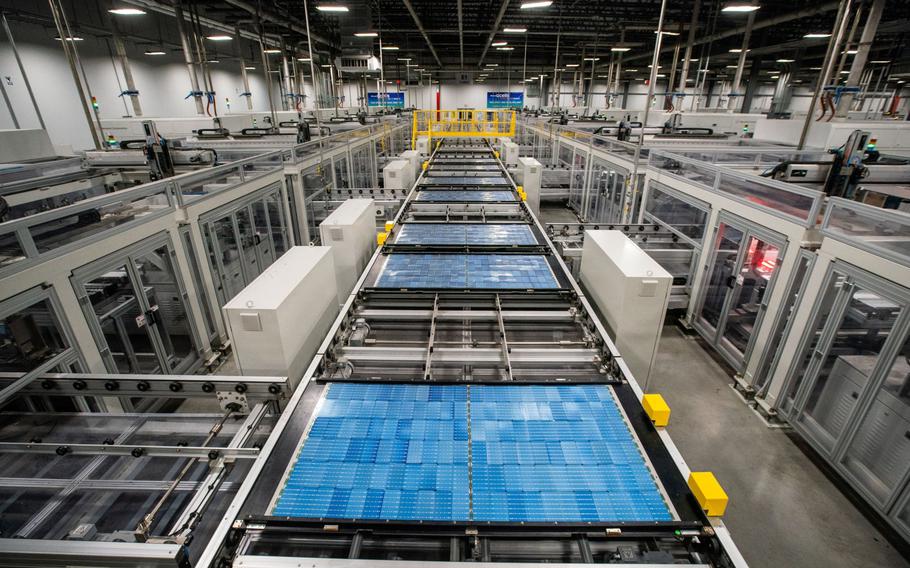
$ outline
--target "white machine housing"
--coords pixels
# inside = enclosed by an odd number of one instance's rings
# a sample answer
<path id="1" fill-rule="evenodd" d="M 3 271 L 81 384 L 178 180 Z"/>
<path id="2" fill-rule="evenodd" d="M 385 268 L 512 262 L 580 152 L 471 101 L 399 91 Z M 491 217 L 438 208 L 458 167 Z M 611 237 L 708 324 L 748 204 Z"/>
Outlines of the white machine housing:
<path id="1" fill-rule="evenodd" d="M 413 179 L 416 180 L 418 174 L 421 170 L 422 157 L 421 157 L 420 153 L 415 150 L 408 150 L 400 153 L 400 158 L 408 161 L 412 170 Z"/>
<path id="2" fill-rule="evenodd" d="M 384 189 L 408 190 L 414 183 L 414 173 L 410 161 L 403 159 L 397 159 L 389 162 L 383 169 L 383 173 Z"/>
<path id="3" fill-rule="evenodd" d="M 416 144 L 415 149 L 420 156 L 426 157 L 430 155 L 429 139 L 425 136 L 421 136 L 416 139 Z"/>
<path id="4" fill-rule="evenodd" d="M 518 166 L 519 157 L 519 145 L 509 140 L 503 140 L 500 158 L 503 163 L 508 167 Z"/>
<path id="5" fill-rule="evenodd" d="M 288 376 L 295 386 L 302 376 L 323 338 L 331 326 L 338 311 L 335 287 L 335 268 L 331 247 L 297 247 L 291 248 L 222 308 L 239 369 L 242 375 L 260 375 Z"/>
<path id="6" fill-rule="evenodd" d="M 618 349 L 634 375 L 646 387 L 654 364 L 669 299 L 672 276 L 621 231 L 597 230 L 585 232 L 580 271 L 580 277 L 588 294 L 604 315 Z"/>
<path id="7" fill-rule="evenodd" d="M 331 247 L 333 253 L 337 288 L 337 303 L 343 304 L 351 292 L 373 251 L 376 240 L 376 208 L 373 199 L 348 199 L 319 225 L 322 245 Z"/>
<path id="8" fill-rule="evenodd" d="M 518 167 L 516 174 L 516 180 L 526 194 L 526 204 L 535 216 L 539 216 L 542 170 L 542 166 L 539 161 L 531 157 L 517 157 Z"/>

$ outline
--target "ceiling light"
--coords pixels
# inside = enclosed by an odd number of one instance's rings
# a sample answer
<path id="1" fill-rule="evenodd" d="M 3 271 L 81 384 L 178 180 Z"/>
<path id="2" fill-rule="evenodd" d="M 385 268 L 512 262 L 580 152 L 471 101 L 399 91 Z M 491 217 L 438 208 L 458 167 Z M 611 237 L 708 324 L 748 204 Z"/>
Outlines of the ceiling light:
<path id="1" fill-rule="evenodd" d="M 403 61 L 408 62 L 412 60 L 412 58 L 398 58 L 398 61 Z"/>
<path id="2" fill-rule="evenodd" d="M 417 64 L 407 64 L 406 67 L 411 68 L 415 68 L 420 66 Z"/>
<path id="3" fill-rule="evenodd" d="M 790 59 L 777 59 L 776 62 L 779 63 L 792 63 L 796 60 Z"/>
<path id="4" fill-rule="evenodd" d="M 631 50 L 631 48 L 629 47 L 612 47 L 611 50 L 613 52 L 627 52 Z"/>
<path id="5" fill-rule="evenodd" d="M 579 64 L 566 64 L 565 66 L 568 68 L 574 68 L 579 66 Z"/>
<path id="6" fill-rule="evenodd" d="M 872 60 L 867 63 L 876 64 L 888 64 L 892 62 L 889 60 Z"/>
<path id="7" fill-rule="evenodd" d="M 599 75 L 596 77 L 601 78 L 609 78 L 609 76 L 607 75 Z"/>
<path id="8" fill-rule="evenodd" d="M 664 31 L 659 32 L 663 35 L 675 36 L 679 36 L 680 35 L 678 32 Z M 658 33 L 655 29 L 655 32 L 653 33 Z"/>
<path id="9" fill-rule="evenodd" d="M 541 1 L 524 2 L 520 5 L 520 9 L 530 9 L 545 8 L 551 6 L 553 2 L 550 0 L 545 0 Z"/>
<path id="10" fill-rule="evenodd" d="M 657 74 L 656 77 L 659 78 L 663 78 L 667 76 L 664 74 Z"/>
<path id="11" fill-rule="evenodd" d="M 810 67 L 810 70 L 822 71 L 822 67 Z"/>
<path id="12" fill-rule="evenodd" d="M 268 54 L 277 54 L 281 53 L 281 49 L 270 48 L 269 49 L 265 49 L 264 48 L 263 53 Z"/>
<path id="13" fill-rule="evenodd" d="M 778 75 L 774 75 L 770 76 L 770 79 L 778 79 L 781 77 Z"/>
<path id="14" fill-rule="evenodd" d="M 657 66 L 658 69 L 662 68 L 662 66 L 658 65 Z M 648 68 L 652 68 L 653 67 L 652 65 L 648 65 Z"/>
<path id="15" fill-rule="evenodd" d="M 488 63 L 484 66 L 489 67 L 497 67 L 500 65 L 492 63 Z"/>
<path id="16" fill-rule="evenodd" d="M 738 66 L 736 65 L 727 65 L 724 67 L 734 69 L 738 68 Z"/>
<path id="17" fill-rule="evenodd" d="M 329 68 L 333 66 L 330 64 L 322 64 L 321 67 L 325 68 Z"/>
<path id="18" fill-rule="evenodd" d="M 527 32 L 527 28 L 523 27 L 505 27 L 503 30 L 504 33 L 525 33 Z"/>
<path id="19" fill-rule="evenodd" d="M 380 49 L 387 51 L 398 51 L 400 47 L 396 46 L 384 46 Z"/>
<path id="20" fill-rule="evenodd" d="M 205 63 L 208 64 L 215 64 L 220 63 L 220 60 L 213 59 L 211 60 L 206 60 Z"/>
<path id="21" fill-rule="evenodd" d="M 70 42 L 77 41 L 83 41 L 83 38 L 78 36 L 71 36 L 66 38 L 66 41 L 72 41 Z M 57 36 L 56 35 L 55 40 L 59 41 L 63 41 L 62 37 Z"/>
<path id="22" fill-rule="evenodd" d="M 742 49 L 739 48 L 729 49 L 729 53 L 742 53 Z M 746 52 L 750 52 L 751 50 L 752 49 L 747 49 Z"/>
<path id="23" fill-rule="evenodd" d="M 693 58 L 688 60 L 690 61 L 688 62 L 697 62 L 700 60 L 697 58 Z M 685 63 L 685 59 L 682 59 L 679 61 Z"/>
<path id="24" fill-rule="evenodd" d="M 161 56 L 166 55 L 166 51 L 159 51 L 155 50 L 157 51 L 145 51 L 144 54 L 150 56 Z"/>
<path id="25" fill-rule="evenodd" d="M 205 38 L 211 41 L 228 41 L 232 40 L 232 37 L 227 35 L 210 35 Z"/>
<path id="26" fill-rule="evenodd" d="M 365 38 L 372 37 L 377 37 L 379 33 L 375 32 L 359 32 L 354 34 L 355 37 Z"/>
<path id="27" fill-rule="evenodd" d="M 317 11 L 330 12 L 343 12 L 345 13 L 349 11 L 348 7 L 341 5 L 320 5 L 316 6 Z"/>
<path id="28" fill-rule="evenodd" d="M 638 72 L 638 69 L 627 69 L 624 71 L 631 73 Z"/>
<path id="29" fill-rule="evenodd" d="M 311 58 L 297 58 L 297 61 L 302 62 L 310 62 L 311 60 Z"/>
<path id="30" fill-rule="evenodd" d="M 117 8 L 108 10 L 108 12 L 116 15 L 129 16 L 134 16 L 143 15 L 147 13 L 140 9 L 134 8 Z"/>
<path id="31" fill-rule="evenodd" d="M 721 9 L 722 12 L 735 13 L 746 13 L 753 12 L 759 9 L 761 7 L 757 5 L 741 4 L 729 4 Z"/>
<path id="32" fill-rule="evenodd" d="M 586 61 L 598 61 L 601 59 L 597 57 L 588 57 L 583 59 Z"/>
<path id="33" fill-rule="evenodd" d="M 253 71 L 256 70 L 256 67 L 252 66 L 245 66 L 244 69 L 249 71 Z"/>
<path id="34" fill-rule="evenodd" d="M 499 47 L 508 45 L 508 42 L 504 41 L 500 41 L 490 44 L 494 47 Z"/>
<path id="35" fill-rule="evenodd" d="M 857 50 L 853 49 L 855 50 L 846 50 L 844 53 L 848 55 L 856 55 L 858 52 L 858 50 Z"/>
<path id="36" fill-rule="evenodd" d="M 495 49 L 502 51 L 510 51 L 514 50 L 514 47 L 498 47 Z"/>
<path id="37" fill-rule="evenodd" d="M 828 38 L 832 35 L 829 33 L 808 33 L 803 36 L 803 37 L 809 39 L 824 38 Z"/>
<path id="38" fill-rule="evenodd" d="M 841 71 L 840 74 L 850 75 L 850 71 Z"/>

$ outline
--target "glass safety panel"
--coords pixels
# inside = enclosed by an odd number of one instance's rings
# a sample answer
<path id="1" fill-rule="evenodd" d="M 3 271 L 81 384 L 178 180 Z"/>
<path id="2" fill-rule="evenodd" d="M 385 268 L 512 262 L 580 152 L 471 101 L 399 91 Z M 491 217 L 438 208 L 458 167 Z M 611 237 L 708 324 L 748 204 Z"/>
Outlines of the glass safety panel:
<path id="1" fill-rule="evenodd" d="M 752 337 L 756 321 L 759 316 L 765 296 L 769 292 L 777 267 L 779 248 L 754 237 L 749 237 L 745 255 L 730 292 L 731 299 L 728 306 L 722 337 L 726 344 L 730 348 L 739 356 L 744 355 Z"/>
<path id="2" fill-rule="evenodd" d="M 275 192 L 266 196 L 266 204 L 268 211 L 268 217 L 271 234 L 272 245 L 274 249 L 275 258 L 277 259 L 286 252 L 289 247 L 289 242 L 287 232 L 287 226 L 281 200 L 281 196 L 280 192 Z"/>
<path id="3" fill-rule="evenodd" d="M 110 360 L 115 367 L 112 371 L 120 373 L 134 373 L 157 374 L 162 372 L 160 363 L 149 328 L 149 321 L 141 299 L 137 294 L 126 265 L 122 265 L 92 279 L 84 284 L 85 289 L 109 351 Z"/>
<path id="4" fill-rule="evenodd" d="M 704 207 L 699 207 L 678 197 L 674 194 L 664 190 L 656 183 L 652 182 L 649 187 L 644 215 L 646 219 L 656 221 L 669 227 L 680 234 L 701 244 L 710 212 Z"/>
<path id="5" fill-rule="evenodd" d="M 574 156 L 571 168 L 570 181 L 570 196 L 569 200 L 571 205 L 578 211 L 582 208 L 583 196 L 585 188 L 585 178 L 587 158 L 585 154 L 577 153 Z"/>
<path id="6" fill-rule="evenodd" d="M 31 305 L 26 308 L 4 316 L 0 320 L 0 372 L 27 372 L 36 368 L 70 347 L 62 331 L 50 301 L 45 299 Z"/>
<path id="7" fill-rule="evenodd" d="M 352 187 L 349 180 L 347 162 L 346 157 L 335 158 L 333 166 L 335 175 L 335 187 L 340 189 L 343 188 L 348 188 Z"/>
<path id="8" fill-rule="evenodd" d="M 910 537 L 910 489 L 905 488 L 905 498 L 903 502 L 896 511 L 894 515 L 898 523 L 903 529 L 905 535 Z"/>
<path id="9" fill-rule="evenodd" d="M 175 270 L 167 246 L 163 246 L 150 253 L 135 258 L 135 267 L 148 300 L 150 310 L 154 315 L 150 318 L 160 337 L 165 352 L 163 354 L 171 372 L 183 371 L 195 357 L 196 349 L 183 296 L 178 284 Z"/>
<path id="10" fill-rule="evenodd" d="M 232 216 L 230 215 L 216 220 L 210 225 L 211 230 L 207 232 L 213 253 L 217 254 L 213 268 L 220 276 L 222 282 L 221 291 L 222 296 L 221 300 L 223 304 L 238 294 L 245 286 L 243 274 L 242 261 L 240 250 L 235 231 Z"/>
<path id="11" fill-rule="evenodd" d="M 255 228 L 253 227 L 249 211 L 245 206 L 235 212 L 235 217 L 241 246 L 243 270 L 247 283 L 251 281 L 257 277 L 261 270 L 261 265 L 257 251 L 257 236 Z"/>
<path id="12" fill-rule="evenodd" d="M 256 200 L 251 205 L 253 219 L 254 243 L 262 263 L 263 267 L 270 265 L 274 260 L 273 250 L 270 232 L 269 221 L 264 200 Z"/>
<path id="13" fill-rule="evenodd" d="M 837 324 L 830 345 L 822 355 L 818 368 L 813 373 L 815 377 L 799 421 L 825 449 L 832 450 L 850 418 L 876 364 L 901 309 L 900 305 L 883 295 L 856 284 L 848 284 L 846 304 L 836 317 Z"/>
<path id="14" fill-rule="evenodd" d="M 874 498 L 879 505 L 885 506 L 896 492 L 910 469 L 910 337 L 908 337 L 885 372 L 883 383 L 875 392 L 870 407 L 860 421 L 858 430 L 849 445 L 842 461 L 843 465 L 853 476 Z"/>
<path id="15" fill-rule="evenodd" d="M 210 337 L 214 335 L 216 331 L 214 320 L 208 298 L 209 294 L 202 277 L 200 264 L 199 264 L 189 229 L 184 229 L 181 234 L 184 248 L 186 252 L 192 272 L 193 280 L 202 310 L 206 325 L 206 336 Z"/>
<path id="16" fill-rule="evenodd" d="M 700 313 L 700 320 L 712 329 L 716 329 L 722 315 L 728 291 L 733 288 L 736 282 L 736 267 L 740 245 L 744 237 L 744 233 L 738 229 L 722 222 L 718 229 L 715 250 L 714 263 L 710 273 L 710 277 L 705 289 L 703 302 Z"/>
<path id="17" fill-rule="evenodd" d="M 798 259 L 793 278 L 787 291 L 778 319 L 775 324 L 774 330 L 765 350 L 765 354 L 753 378 L 754 387 L 759 390 L 766 384 L 777 364 L 783 337 L 788 334 L 791 319 L 804 293 L 804 288 L 813 263 L 814 255 L 810 253 L 803 253 Z"/>

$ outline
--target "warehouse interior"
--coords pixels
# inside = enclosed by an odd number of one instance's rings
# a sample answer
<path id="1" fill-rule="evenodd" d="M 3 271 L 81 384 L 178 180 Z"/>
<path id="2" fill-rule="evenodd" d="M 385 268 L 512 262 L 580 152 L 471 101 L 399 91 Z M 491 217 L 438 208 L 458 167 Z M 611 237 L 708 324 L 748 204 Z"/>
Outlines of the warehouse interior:
<path id="1" fill-rule="evenodd" d="M 903 0 L 512 0 L 436 2 L 405 0 L 0 0 L 0 567 L 437 568 L 558 565 L 745 567 L 910 567 L 910 46 L 910 3 Z"/>

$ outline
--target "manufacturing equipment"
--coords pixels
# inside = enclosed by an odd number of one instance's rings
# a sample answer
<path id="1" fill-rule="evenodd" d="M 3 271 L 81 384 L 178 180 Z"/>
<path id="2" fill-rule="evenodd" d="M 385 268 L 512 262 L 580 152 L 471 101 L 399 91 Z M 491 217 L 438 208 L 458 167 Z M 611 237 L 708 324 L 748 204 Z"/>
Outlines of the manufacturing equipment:
<path id="1" fill-rule="evenodd" d="M 642 391 L 511 178 L 485 139 L 435 142 L 428 164 L 357 284 L 251 472 L 254 477 L 238 493 L 201 560 L 206 565 L 332 566 L 341 558 L 350 566 L 370 566 L 375 560 L 469 562 L 600 562 L 622 565 L 746 566 L 718 516 L 727 500 L 710 474 L 690 472 L 661 426 L 666 423 L 653 397 L 642 402 Z"/>

